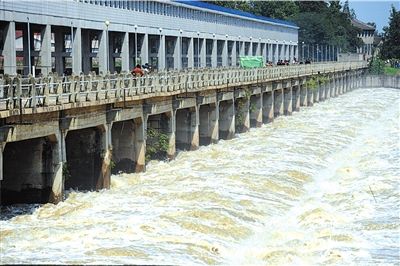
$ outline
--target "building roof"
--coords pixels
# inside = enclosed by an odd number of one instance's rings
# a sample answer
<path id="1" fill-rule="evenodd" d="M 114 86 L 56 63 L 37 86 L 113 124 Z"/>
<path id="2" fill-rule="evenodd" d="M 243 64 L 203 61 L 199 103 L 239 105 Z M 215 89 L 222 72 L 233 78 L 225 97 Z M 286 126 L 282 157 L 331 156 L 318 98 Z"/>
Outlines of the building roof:
<path id="1" fill-rule="evenodd" d="M 260 16 L 247 12 L 246 12 L 239 10 L 228 8 L 216 5 L 201 1 L 202 0 L 193 0 L 189 1 L 183 0 L 175 0 L 174 2 L 200 8 L 208 9 L 214 11 L 226 13 L 233 15 L 240 16 L 246 18 L 261 20 L 267 22 L 271 23 L 284 25 L 298 28 L 298 27 L 295 23 L 288 21 Z"/>
<path id="2" fill-rule="evenodd" d="M 375 32 L 375 27 L 367 24 L 363 22 L 356 19 L 352 19 L 351 21 L 352 25 L 360 29 L 365 30 L 374 30 Z"/>

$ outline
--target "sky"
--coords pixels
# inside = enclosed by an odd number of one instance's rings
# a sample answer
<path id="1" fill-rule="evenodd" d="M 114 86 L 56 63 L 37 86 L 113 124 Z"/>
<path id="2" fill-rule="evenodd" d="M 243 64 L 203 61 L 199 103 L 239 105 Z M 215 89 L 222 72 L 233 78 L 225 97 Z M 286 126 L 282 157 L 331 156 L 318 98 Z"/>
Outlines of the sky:
<path id="1" fill-rule="evenodd" d="M 400 10 L 400 0 L 395 1 L 377 0 L 372 1 L 358 0 L 349 0 L 349 7 L 355 10 L 356 15 L 358 20 L 365 22 L 365 23 L 370 22 L 376 22 L 378 32 L 383 32 L 383 27 L 388 26 L 391 7 L 393 5 L 395 6 L 396 10 Z"/>

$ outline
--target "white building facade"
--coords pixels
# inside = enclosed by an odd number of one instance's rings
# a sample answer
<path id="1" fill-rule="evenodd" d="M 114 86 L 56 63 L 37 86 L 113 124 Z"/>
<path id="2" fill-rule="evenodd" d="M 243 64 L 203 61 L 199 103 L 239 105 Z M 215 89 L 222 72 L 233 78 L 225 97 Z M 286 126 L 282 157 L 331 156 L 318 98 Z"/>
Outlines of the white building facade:
<path id="1" fill-rule="evenodd" d="M 24 1 L 2 0 L 0 4 L 0 32 L 1 72 L 8 74 L 20 73 L 26 75 L 32 73 L 32 69 L 36 69 L 36 74 L 54 72 L 59 74 L 84 73 L 95 71 L 99 73 L 129 71 L 137 64 L 148 63 L 158 69 L 175 69 L 232 66 L 238 66 L 240 56 L 249 55 L 263 56 L 265 61 L 292 60 L 298 57 L 298 27 L 291 22 L 271 19 L 198 1 L 132 1 L 102 0 Z M 22 49 L 17 49 L 16 40 L 22 36 Z"/>

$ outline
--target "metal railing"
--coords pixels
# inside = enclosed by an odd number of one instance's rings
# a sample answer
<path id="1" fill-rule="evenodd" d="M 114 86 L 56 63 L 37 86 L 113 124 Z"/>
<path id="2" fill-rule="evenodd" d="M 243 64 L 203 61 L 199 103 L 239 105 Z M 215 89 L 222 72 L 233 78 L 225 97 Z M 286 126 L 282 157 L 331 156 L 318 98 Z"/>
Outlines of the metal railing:
<path id="1" fill-rule="evenodd" d="M 0 111 L 17 109 L 36 108 L 83 102 L 92 102 L 96 104 L 103 100 L 110 102 L 115 102 L 135 99 L 139 96 L 150 97 L 214 89 L 222 87 L 246 85 L 250 84 L 311 75 L 318 73 L 330 73 L 347 70 L 364 68 L 368 65 L 364 62 L 330 62 L 317 64 L 282 66 L 250 69 L 236 68 L 213 68 L 178 71 L 169 71 L 154 73 L 141 77 L 134 77 L 130 73 L 110 74 L 103 76 L 98 76 L 94 74 L 74 76 L 59 76 L 53 73 L 45 77 L 32 78 L 34 77 L 22 78 L 18 76 L 11 76 L 5 75 L 0 78 Z"/>

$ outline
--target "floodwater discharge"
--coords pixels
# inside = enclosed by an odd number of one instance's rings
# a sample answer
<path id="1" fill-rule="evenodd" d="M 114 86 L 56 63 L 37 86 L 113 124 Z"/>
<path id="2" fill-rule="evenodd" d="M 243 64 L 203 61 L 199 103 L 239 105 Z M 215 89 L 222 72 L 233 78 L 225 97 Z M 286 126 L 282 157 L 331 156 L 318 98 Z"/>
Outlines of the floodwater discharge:
<path id="1" fill-rule="evenodd" d="M 359 89 L 314 105 L 287 117 L 279 117 L 272 123 L 239 135 L 235 139 L 204 147 L 194 152 L 182 152 L 171 162 L 151 162 L 146 173 L 112 176 L 112 189 L 86 193 L 70 191 L 66 200 L 58 204 L 33 205 L 3 208 L 0 224 L 1 263 L 124 264 L 174 264 L 183 265 L 206 264 L 241 265 L 389 265 L 399 264 L 399 222 L 400 90 L 379 88 L 375 89 Z M 22 213 L 29 209 L 29 214 Z"/>

